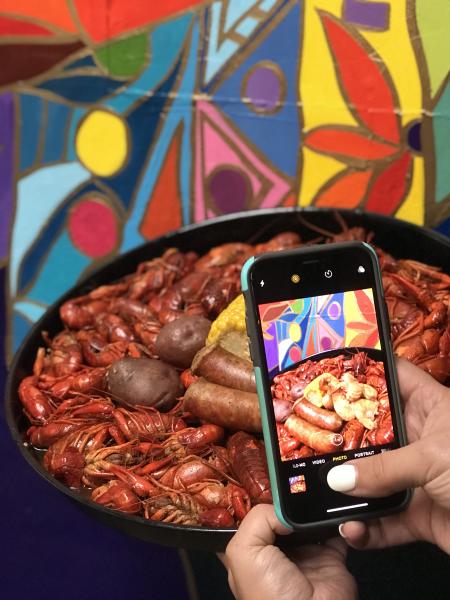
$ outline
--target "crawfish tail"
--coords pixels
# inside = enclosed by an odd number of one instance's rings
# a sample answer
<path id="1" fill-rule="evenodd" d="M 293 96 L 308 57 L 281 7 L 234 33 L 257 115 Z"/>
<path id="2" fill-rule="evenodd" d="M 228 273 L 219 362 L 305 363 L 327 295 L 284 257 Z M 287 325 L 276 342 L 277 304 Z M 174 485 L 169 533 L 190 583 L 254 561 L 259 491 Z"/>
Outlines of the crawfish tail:
<path id="1" fill-rule="evenodd" d="M 233 470 L 243 486 L 249 494 L 253 504 L 262 503 L 271 503 L 272 499 L 266 459 L 264 447 L 262 443 L 252 436 L 244 432 L 238 432 L 230 437 L 227 444 Z"/>
<path id="2" fill-rule="evenodd" d="M 129 440 L 136 438 L 151 441 L 162 434 L 171 433 L 182 430 L 186 427 L 184 422 L 180 417 L 156 411 L 148 412 L 143 410 L 133 411 L 122 408 L 118 408 L 112 413 L 117 426 L 122 434 Z"/>

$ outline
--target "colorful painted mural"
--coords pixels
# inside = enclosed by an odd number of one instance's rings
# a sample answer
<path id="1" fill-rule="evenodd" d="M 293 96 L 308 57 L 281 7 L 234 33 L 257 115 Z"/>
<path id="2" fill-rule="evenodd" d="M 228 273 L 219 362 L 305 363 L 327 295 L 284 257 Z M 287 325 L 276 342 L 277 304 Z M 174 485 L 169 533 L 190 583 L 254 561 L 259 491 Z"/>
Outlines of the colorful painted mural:
<path id="1" fill-rule="evenodd" d="M 446 0 L 378 0 L 167 0 L 163 2 L 90 0 L 2 0 L 0 4 L 0 267 L 8 309 L 7 353 L 10 357 L 30 326 L 61 293 L 99 263 L 180 225 L 250 208 L 302 205 L 360 207 L 445 229 L 450 222 L 450 130 L 449 41 L 450 3 Z"/>

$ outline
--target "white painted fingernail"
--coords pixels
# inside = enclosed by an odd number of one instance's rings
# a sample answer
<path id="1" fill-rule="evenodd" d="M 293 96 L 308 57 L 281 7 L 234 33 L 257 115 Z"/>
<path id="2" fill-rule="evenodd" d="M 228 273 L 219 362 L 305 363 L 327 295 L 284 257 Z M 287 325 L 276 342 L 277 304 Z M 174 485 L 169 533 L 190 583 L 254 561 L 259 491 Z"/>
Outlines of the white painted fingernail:
<path id="1" fill-rule="evenodd" d="M 342 522 L 339 526 L 338 531 L 339 529 L 339 533 L 342 538 L 346 539 L 347 536 L 345 534 L 343 530 L 343 528 L 344 524 Z"/>
<path id="2" fill-rule="evenodd" d="M 356 485 L 356 468 L 352 465 L 339 465 L 330 470 L 327 475 L 327 482 L 330 488 L 338 492 L 348 492 L 353 490 Z"/>

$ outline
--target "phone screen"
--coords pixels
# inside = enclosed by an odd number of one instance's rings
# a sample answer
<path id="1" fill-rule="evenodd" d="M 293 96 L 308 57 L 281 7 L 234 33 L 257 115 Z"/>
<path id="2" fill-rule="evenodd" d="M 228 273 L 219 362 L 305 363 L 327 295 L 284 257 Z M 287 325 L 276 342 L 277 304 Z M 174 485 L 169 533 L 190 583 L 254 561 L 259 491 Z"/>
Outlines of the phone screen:
<path id="1" fill-rule="evenodd" d="M 378 499 L 355 498 L 334 492 L 327 484 L 326 476 L 330 468 L 348 460 L 390 450 L 402 444 L 392 360 L 388 359 L 389 330 L 386 324 L 381 286 L 376 277 L 377 263 L 367 250 L 357 245 L 351 249 L 330 252 L 322 251 L 318 256 L 307 252 L 289 259 L 275 258 L 256 264 L 252 274 L 252 282 L 257 310 L 258 334 L 266 391 L 271 398 L 268 414 L 273 446 L 276 450 L 276 462 L 280 495 L 283 510 L 291 521 L 299 523 L 321 521 L 390 508 L 404 501 L 404 494 Z"/>

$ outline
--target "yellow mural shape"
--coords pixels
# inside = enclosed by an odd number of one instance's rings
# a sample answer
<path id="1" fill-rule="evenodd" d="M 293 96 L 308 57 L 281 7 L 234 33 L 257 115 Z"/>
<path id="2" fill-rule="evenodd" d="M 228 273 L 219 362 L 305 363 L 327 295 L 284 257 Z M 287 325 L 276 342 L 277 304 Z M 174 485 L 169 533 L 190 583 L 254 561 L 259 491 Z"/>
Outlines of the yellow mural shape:
<path id="1" fill-rule="evenodd" d="M 290 339 L 294 342 L 298 342 L 301 338 L 301 329 L 298 323 L 292 323 L 290 326 L 289 331 L 289 335 Z"/>
<path id="2" fill-rule="evenodd" d="M 78 157 L 84 166 L 96 175 L 106 177 L 116 174 L 124 165 L 127 159 L 129 142 L 128 130 L 126 122 L 120 116 L 106 110 L 95 110 L 87 114 L 80 124 L 76 136 L 75 144 Z"/>

